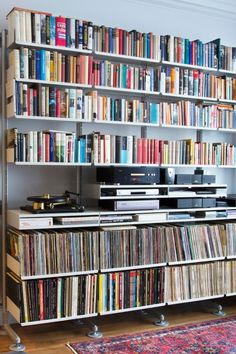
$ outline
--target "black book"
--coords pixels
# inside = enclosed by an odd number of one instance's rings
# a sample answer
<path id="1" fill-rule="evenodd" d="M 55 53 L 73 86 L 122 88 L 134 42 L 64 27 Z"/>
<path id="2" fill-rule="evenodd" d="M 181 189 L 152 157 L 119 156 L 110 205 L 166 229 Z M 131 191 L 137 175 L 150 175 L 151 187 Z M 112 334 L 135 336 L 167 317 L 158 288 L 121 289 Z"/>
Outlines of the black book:
<path id="1" fill-rule="evenodd" d="M 65 57 L 65 82 L 70 82 L 70 57 L 71 56 L 67 55 Z"/>
<path id="2" fill-rule="evenodd" d="M 31 26 L 32 38 L 32 42 L 35 43 L 35 13 L 32 12 L 31 15 Z"/>
<path id="3" fill-rule="evenodd" d="M 84 21 L 83 24 L 83 49 L 87 49 L 88 45 L 88 23 Z"/>
<path id="4" fill-rule="evenodd" d="M 41 22 L 41 44 L 46 44 L 46 16 L 45 14 L 41 14 L 40 16 Z"/>
<path id="5" fill-rule="evenodd" d="M 33 63 L 32 62 L 32 51 L 30 48 L 28 51 L 28 71 L 29 79 L 30 79 L 34 78 L 32 76 L 32 70 L 33 72 L 32 67 Z"/>
<path id="6" fill-rule="evenodd" d="M 50 45 L 50 16 L 46 15 L 46 44 Z"/>
<path id="7" fill-rule="evenodd" d="M 75 48 L 78 48 L 79 44 L 79 20 L 76 19 L 75 22 Z"/>
<path id="8" fill-rule="evenodd" d="M 115 147 L 115 161 L 116 163 L 120 163 L 121 157 L 122 140 L 122 137 L 120 136 L 116 136 L 115 141 L 116 146 Z"/>
<path id="9" fill-rule="evenodd" d="M 71 37 L 70 24 L 71 22 L 70 18 L 66 18 L 66 47 L 70 47 L 71 45 Z"/>
<path id="10" fill-rule="evenodd" d="M 54 87 L 49 87 L 49 116 L 51 117 L 55 117 L 56 115 L 56 88 Z"/>

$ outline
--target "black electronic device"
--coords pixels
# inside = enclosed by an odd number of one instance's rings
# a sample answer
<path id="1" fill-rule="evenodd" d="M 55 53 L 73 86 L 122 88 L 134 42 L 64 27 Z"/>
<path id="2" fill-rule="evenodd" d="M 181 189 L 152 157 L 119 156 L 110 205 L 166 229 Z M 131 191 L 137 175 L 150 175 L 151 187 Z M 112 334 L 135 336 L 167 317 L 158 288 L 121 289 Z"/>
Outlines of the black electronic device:
<path id="1" fill-rule="evenodd" d="M 33 202 L 33 204 L 31 205 L 27 205 L 20 208 L 24 210 L 37 214 L 44 213 L 71 212 L 82 212 L 85 210 L 84 206 L 80 205 L 77 201 L 76 199 L 72 199 L 70 196 L 71 194 L 76 196 L 78 198 L 79 194 L 73 192 L 65 191 L 64 195 L 54 196 L 49 194 L 45 194 L 40 196 L 33 196 L 27 197 L 27 200 Z"/>
<path id="2" fill-rule="evenodd" d="M 224 198 L 224 201 L 227 202 L 228 207 L 229 206 L 236 207 L 236 194 L 228 194 L 226 198 Z"/>
<path id="3" fill-rule="evenodd" d="M 175 184 L 192 184 L 192 175 L 190 174 L 176 174 L 175 177 Z"/>
<path id="4" fill-rule="evenodd" d="M 201 208 L 202 206 L 202 198 L 178 198 L 174 199 L 170 199 L 165 202 L 167 205 L 167 206 L 171 208 L 182 209 Z"/>
<path id="5" fill-rule="evenodd" d="M 97 167 L 96 172 L 96 176 L 97 182 L 111 184 L 131 185 L 134 184 L 160 184 L 160 167 L 145 167 L 147 166 L 139 167 L 123 167 L 111 166 L 109 167 Z"/>
<path id="6" fill-rule="evenodd" d="M 203 198 L 202 201 L 202 207 L 205 208 L 212 208 L 216 207 L 216 199 L 214 198 Z"/>
<path id="7" fill-rule="evenodd" d="M 161 168 L 160 171 L 160 183 L 163 184 L 169 184 L 171 185 L 175 183 L 175 169 L 173 168 Z"/>

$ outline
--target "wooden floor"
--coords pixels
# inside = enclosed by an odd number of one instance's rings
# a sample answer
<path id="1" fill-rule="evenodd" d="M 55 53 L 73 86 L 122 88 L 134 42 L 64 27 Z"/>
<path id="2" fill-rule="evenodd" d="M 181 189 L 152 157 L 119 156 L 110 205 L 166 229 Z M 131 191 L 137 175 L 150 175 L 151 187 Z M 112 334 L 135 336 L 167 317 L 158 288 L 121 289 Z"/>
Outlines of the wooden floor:
<path id="1" fill-rule="evenodd" d="M 71 321 L 69 322 L 63 322 L 59 324 L 43 325 L 39 326 L 21 327 L 17 325 L 13 326 L 19 336 L 26 347 L 25 353 L 29 354 L 67 354 L 72 353 L 65 345 L 69 342 L 88 341 L 92 340 L 85 335 L 89 331 L 88 327 L 79 325 L 75 322 Z M 162 328 L 153 325 L 154 317 L 142 316 L 137 312 L 123 314 L 99 317 L 94 319 L 94 321 L 102 332 L 104 337 L 148 330 L 162 330 Z M 207 320 L 213 320 L 217 317 L 209 312 L 209 303 L 199 303 L 171 306 L 157 310 L 163 312 L 169 322 L 170 327 L 173 326 L 196 322 Z M 225 300 L 220 302 L 223 306 L 223 310 L 227 312 L 227 316 L 236 315 L 236 303 L 235 298 Z M 9 346 L 12 342 L 7 335 L 3 335 L 0 329 L 0 353 L 9 351 Z"/>

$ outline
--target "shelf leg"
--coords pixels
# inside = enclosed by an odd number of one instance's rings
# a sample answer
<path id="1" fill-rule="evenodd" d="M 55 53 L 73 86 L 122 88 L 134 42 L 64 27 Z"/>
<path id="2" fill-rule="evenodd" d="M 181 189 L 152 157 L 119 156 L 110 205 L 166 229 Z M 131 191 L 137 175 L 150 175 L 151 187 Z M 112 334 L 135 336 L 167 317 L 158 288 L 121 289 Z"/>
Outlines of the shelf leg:
<path id="1" fill-rule="evenodd" d="M 15 343 L 9 346 L 9 349 L 14 352 L 24 352 L 25 348 L 25 345 L 22 343 L 20 338 L 16 333 L 11 327 L 10 325 L 6 324 L 5 323 L 4 328 L 5 330 L 9 336 Z"/>
<path id="2" fill-rule="evenodd" d="M 92 330 L 93 331 L 88 332 L 87 335 L 89 337 L 95 339 L 102 338 L 103 336 L 103 334 L 98 330 L 98 326 L 93 323 L 91 323 L 90 326 Z"/>
<path id="3" fill-rule="evenodd" d="M 154 321 L 154 325 L 164 327 L 170 326 L 169 325 L 168 321 L 165 320 L 165 316 L 161 313 L 156 313 L 158 319 Z"/>
<path id="4" fill-rule="evenodd" d="M 220 304 L 216 304 L 216 308 L 217 309 L 213 310 L 212 314 L 219 317 L 224 317 L 226 314 L 223 310 L 222 306 Z"/>

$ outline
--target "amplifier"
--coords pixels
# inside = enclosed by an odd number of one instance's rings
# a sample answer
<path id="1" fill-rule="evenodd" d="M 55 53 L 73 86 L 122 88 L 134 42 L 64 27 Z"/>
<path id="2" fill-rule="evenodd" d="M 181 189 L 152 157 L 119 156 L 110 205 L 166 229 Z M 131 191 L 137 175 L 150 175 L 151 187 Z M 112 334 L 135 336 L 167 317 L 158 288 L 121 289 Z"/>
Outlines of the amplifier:
<path id="1" fill-rule="evenodd" d="M 145 167 L 147 166 L 139 167 L 120 167 L 112 166 L 110 167 L 97 167 L 96 172 L 96 176 L 97 182 L 101 182 L 109 184 L 121 184 L 125 185 L 140 184 L 160 184 L 160 167 Z"/>
<path id="2" fill-rule="evenodd" d="M 176 198 L 178 199 L 168 200 L 168 207 L 179 209 L 186 209 L 197 208 L 201 208 L 202 206 L 202 198 Z"/>
<path id="3" fill-rule="evenodd" d="M 117 200 L 119 201 L 113 200 L 100 200 L 99 203 L 100 206 L 106 209 L 115 211 L 144 210 L 155 210 L 159 209 L 159 200 L 155 200 L 149 199 L 151 200 Z"/>

